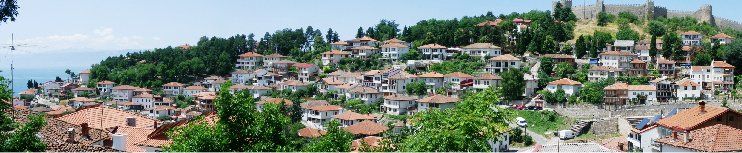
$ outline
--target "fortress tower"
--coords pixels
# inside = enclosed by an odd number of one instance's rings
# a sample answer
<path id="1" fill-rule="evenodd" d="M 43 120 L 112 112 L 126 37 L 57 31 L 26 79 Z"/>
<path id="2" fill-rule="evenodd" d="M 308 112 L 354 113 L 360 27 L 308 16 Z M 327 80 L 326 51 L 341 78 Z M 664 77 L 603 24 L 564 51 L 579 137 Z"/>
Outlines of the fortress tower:
<path id="1" fill-rule="evenodd" d="M 715 22 L 714 17 L 712 13 L 712 6 L 707 4 L 708 5 L 703 5 L 699 10 L 694 13 L 695 18 L 702 22 L 704 22 L 708 23 L 712 25 L 715 25 Z"/>
<path id="2" fill-rule="evenodd" d="M 645 18 L 650 20 L 655 18 L 655 14 L 654 12 L 655 8 L 653 0 L 647 0 L 647 1 L 644 7 L 646 14 L 645 13 Z"/>

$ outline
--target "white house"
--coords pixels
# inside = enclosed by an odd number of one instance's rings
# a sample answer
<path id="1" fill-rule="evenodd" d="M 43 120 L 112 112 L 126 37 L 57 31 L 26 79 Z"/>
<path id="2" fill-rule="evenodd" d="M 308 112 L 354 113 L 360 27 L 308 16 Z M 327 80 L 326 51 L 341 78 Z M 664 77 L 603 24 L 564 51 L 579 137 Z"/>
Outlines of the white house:
<path id="1" fill-rule="evenodd" d="M 325 65 L 329 65 L 338 63 L 341 59 L 347 58 L 350 57 L 350 53 L 344 51 L 336 50 L 332 50 L 330 51 L 329 51 L 322 53 L 322 58 L 321 56 L 322 64 Z"/>
<path id="2" fill-rule="evenodd" d="M 701 46 L 701 41 L 703 37 L 704 36 L 700 33 L 695 31 L 687 31 L 682 33 L 681 34 L 681 35 L 684 47 L 685 46 Z"/>
<path id="3" fill-rule="evenodd" d="M 328 122 L 332 120 L 336 115 L 338 115 L 343 112 L 343 108 L 341 106 L 333 105 L 321 105 L 317 106 L 313 106 L 303 107 L 303 121 L 319 129 L 324 129 L 324 125 Z"/>
<path id="4" fill-rule="evenodd" d="M 369 104 L 377 102 L 382 96 L 380 92 L 376 89 L 364 86 L 357 86 L 355 87 L 350 89 L 348 92 L 346 97 L 349 99 L 358 99 L 363 100 L 365 104 Z"/>
<path id="5" fill-rule="evenodd" d="M 253 84 L 252 82 L 253 85 L 266 86 L 273 85 L 277 80 L 278 77 L 279 79 L 279 75 L 264 69 L 258 69 L 254 71 L 252 75 L 254 76 L 252 80 Z"/>
<path id="6" fill-rule="evenodd" d="M 651 105 L 657 102 L 657 90 L 656 86 L 650 85 L 629 85 L 628 88 L 628 98 L 629 100 L 633 100 L 647 105 Z"/>
<path id="7" fill-rule="evenodd" d="M 352 57 L 365 58 L 370 56 L 371 55 L 379 52 L 379 49 L 375 47 L 369 46 L 357 46 L 359 47 L 355 47 L 351 48 L 351 55 Z"/>
<path id="8" fill-rule="evenodd" d="M 292 90 L 290 91 L 295 92 L 298 90 L 304 89 L 309 85 L 300 81 L 294 80 L 288 80 L 281 83 L 280 88 L 280 90 Z"/>
<path id="9" fill-rule="evenodd" d="M 446 55 L 446 51 L 447 47 L 437 44 L 426 44 L 428 45 L 419 46 L 418 49 L 421 53 L 423 57 L 423 59 L 432 60 L 445 60 Z"/>
<path id="10" fill-rule="evenodd" d="M 132 98 L 132 102 L 141 106 L 145 109 L 149 109 L 154 107 L 156 105 L 154 104 L 155 100 L 154 95 L 147 93 L 143 93 L 138 95 L 137 95 Z"/>
<path id="11" fill-rule="evenodd" d="M 208 91 L 208 89 L 202 86 L 192 85 L 194 86 L 189 86 L 184 89 L 183 91 L 183 95 L 187 97 L 191 97 L 192 95 L 197 93 L 204 92 Z"/>
<path id="12" fill-rule="evenodd" d="M 441 95 L 436 94 L 431 96 L 425 97 L 421 99 L 417 100 L 418 104 L 417 110 L 420 111 L 424 111 L 426 110 L 435 108 L 440 109 L 446 109 L 455 107 L 455 105 L 459 100 L 458 98 Z"/>
<path id="13" fill-rule="evenodd" d="M 87 85 L 90 79 L 91 71 L 89 69 L 85 69 L 87 70 L 84 70 L 80 72 L 79 73 L 79 81 L 81 85 Z"/>
<path id="14" fill-rule="evenodd" d="M 263 57 L 263 55 L 253 52 L 249 52 L 239 55 L 236 66 L 241 69 L 253 69 L 259 66 L 259 62 L 261 62 Z"/>
<path id="15" fill-rule="evenodd" d="M 499 86 L 500 82 L 502 79 L 503 78 L 496 74 L 484 73 L 482 74 L 480 74 L 474 78 L 474 83 L 473 87 L 477 89 L 486 89 L 491 87 L 495 87 Z"/>
<path id="16" fill-rule="evenodd" d="M 533 96 L 535 93 L 535 91 L 538 87 L 538 78 L 535 76 L 530 74 L 524 73 L 524 80 L 526 83 L 524 94 L 524 96 Z"/>
<path id="17" fill-rule="evenodd" d="M 334 50 L 349 50 L 351 46 L 350 45 L 348 42 L 344 41 L 339 41 L 330 43 L 331 45 L 331 49 Z"/>
<path id="18" fill-rule="evenodd" d="M 609 78 L 615 78 L 621 75 L 621 70 L 617 68 L 613 67 L 605 66 L 591 66 L 589 70 L 588 71 L 588 81 L 592 82 L 601 80 Z"/>
<path id="19" fill-rule="evenodd" d="M 164 94 L 167 96 L 175 96 L 180 95 L 182 94 L 184 85 L 180 83 L 176 82 L 171 82 L 166 84 L 165 84 L 162 86 Z"/>
<path id="20" fill-rule="evenodd" d="M 625 51 L 607 51 L 599 54 L 599 61 L 602 66 L 606 66 L 618 68 L 623 69 L 627 69 L 631 68 L 631 61 L 635 58 L 637 58 L 637 55 L 633 53 Z"/>
<path id="21" fill-rule="evenodd" d="M 727 44 L 731 43 L 734 39 L 734 37 L 732 37 L 724 33 L 719 33 L 711 37 L 712 41 L 713 42 L 718 43 L 720 45 Z"/>
<path id="22" fill-rule="evenodd" d="M 378 45 L 378 41 L 372 38 L 367 36 L 364 36 L 360 38 L 356 38 L 348 41 L 353 47 L 364 46 L 376 46 Z"/>
<path id="23" fill-rule="evenodd" d="M 126 102 L 131 101 L 131 100 L 134 95 L 134 90 L 138 88 L 136 87 L 135 87 L 127 85 L 118 85 L 120 86 L 113 87 L 112 90 L 112 99 L 118 101 Z"/>
<path id="24" fill-rule="evenodd" d="M 111 93 L 113 86 L 114 88 L 115 82 L 105 80 L 97 83 L 97 88 L 99 92 L 100 95 L 106 95 L 110 93 Z"/>
<path id="25" fill-rule="evenodd" d="M 701 97 L 701 86 L 697 83 L 689 79 L 682 79 L 684 80 L 677 81 L 676 84 L 676 97 L 679 99 L 692 99 Z"/>
<path id="26" fill-rule="evenodd" d="M 448 74 L 444 75 L 445 83 L 450 84 L 451 84 L 451 88 L 454 90 L 462 90 L 473 85 L 474 77 L 468 74 L 463 73 L 459 72 L 455 72 Z"/>
<path id="27" fill-rule="evenodd" d="M 514 68 L 520 68 L 522 63 L 520 59 L 510 54 L 503 54 L 505 55 L 501 55 L 493 57 L 489 59 L 487 64 L 485 67 L 485 71 L 491 73 L 498 73 L 506 71 L 507 69 Z"/>
<path id="28" fill-rule="evenodd" d="M 477 56 L 483 58 L 487 57 L 491 57 L 501 55 L 501 47 L 493 45 L 492 43 L 474 43 L 463 47 L 463 49 L 465 54 L 469 54 L 471 56 Z"/>
<path id="29" fill-rule="evenodd" d="M 384 96 L 384 102 L 382 106 L 381 107 L 382 111 L 388 114 L 395 115 L 402 115 L 407 113 L 409 109 L 417 106 L 417 102 L 415 101 L 419 98 L 415 97 L 406 95 L 398 94 L 392 94 L 394 95 Z"/>
<path id="30" fill-rule="evenodd" d="M 618 51 L 633 52 L 634 50 L 635 45 L 635 41 L 633 40 L 615 40 L 613 44 L 614 50 Z"/>
<path id="31" fill-rule="evenodd" d="M 305 82 L 309 82 L 311 77 L 315 76 L 317 73 L 319 68 L 316 65 L 307 63 L 295 63 L 297 64 L 292 65 L 297 68 L 297 77 L 299 81 Z"/>
<path id="32" fill-rule="evenodd" d="M 255 75 L 246 70 L 240 69 L 236 69 L 235 71 L 231 73 L 230 81 L 231 79 L 232 83 L 239 84 L 245 84 L 250 83 L 255 76 Z"/>
<path id="33" fill-rule="evenodd" d="M 271 65 L 275 62 L 285 60 L 287 59 L 287 56 L 282 55 L 277 53 L 272 53 L 274 54 L 265 55 L 263 58 L 263 65 Z"/>
<path id="34" fill-rule="evenodd" d="M 350 111 L 345 111 L 335 116 L 334 117 L 334 118 L 339 120 L 341 123 L 343 127 L 351 126 L 364 121 L 374 121 L 375 119 L 375 117 L 367 114 L 361 114 Z"/>
<path id="35" fill-rule="evenodd" d="M 546 88 L 549 92 L 553 93 L 560 89 L 564 90 L 565 94 L 569 96 L 573 95 L 578 94 L 579 90 L 582 86 L 580 82 L 572 80 L 568 78 L 564 78 L 550 82 L 549 83 Z"/>
<path id="36" fill-rule="evenodd" d="M 381 46 L 381 52 L 382 56 L 380 59 L 392 62 L 396 62 L 400 59 L 402 55 L 406 54 L 409 50 L 409 46 L 406 45 L 401 43 L 388 43 L 390 44 L 385 44 Z"/>
<path id="37" fill-rule="evenodd" d="M 386 83 L 382 82 L 381 91 L 387 95 L 390 93 L 405 93 L 406 91 L 406 85 L 413 82 L 417 80 L 417 76 L 416 75 L 407 73 L 403 71 L 400 71 L 396 73 L 386 78 L 385 78 Z"/>

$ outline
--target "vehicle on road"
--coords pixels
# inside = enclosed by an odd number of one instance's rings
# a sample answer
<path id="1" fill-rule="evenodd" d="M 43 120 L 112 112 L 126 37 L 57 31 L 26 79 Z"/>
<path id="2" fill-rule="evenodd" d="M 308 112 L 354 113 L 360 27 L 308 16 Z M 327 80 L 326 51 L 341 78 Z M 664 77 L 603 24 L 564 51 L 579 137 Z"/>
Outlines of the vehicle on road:
<path id="1" fill-rule="evenodd" d="M 525 127 L 527 126 L 527 122 L 524 118 L 520 117 L 517 117 L 516 120 L 516 124 L 521 127 Z"/>
<path id="2" fill-rule="evenodd" d="M 559 138 L 563 140 L 571 139 L 575 137 L 575 133 L 573 131 L 569 130 L 562 130 L 558 132 Z"/>

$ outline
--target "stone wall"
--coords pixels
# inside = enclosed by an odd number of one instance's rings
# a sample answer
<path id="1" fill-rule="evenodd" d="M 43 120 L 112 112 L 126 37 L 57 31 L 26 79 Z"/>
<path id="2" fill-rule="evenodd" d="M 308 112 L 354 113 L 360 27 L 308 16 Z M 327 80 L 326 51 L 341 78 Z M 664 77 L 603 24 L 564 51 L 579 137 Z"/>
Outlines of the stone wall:
<path id="1" fill-rule="evenodd" d="M 605 119 L 601 119 L 594 122 L 593 122 L 589 132 L 596 135 L 605 135 L 609 134 L 618 133 L 619 131 L 618 119 L 616 118 L 609 118 Z"/>

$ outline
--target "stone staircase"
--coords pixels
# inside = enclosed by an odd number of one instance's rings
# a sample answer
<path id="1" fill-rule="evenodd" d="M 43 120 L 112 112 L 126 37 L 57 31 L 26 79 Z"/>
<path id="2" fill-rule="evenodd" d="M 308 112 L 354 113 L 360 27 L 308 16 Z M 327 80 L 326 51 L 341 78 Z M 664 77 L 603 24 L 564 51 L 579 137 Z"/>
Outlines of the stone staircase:
<path id="1" fill-rule="evenodd" d="M 588 120 L 579 120 L 578 122 L 571 126 L 570 130 L 574 132 L 576 135 L 580 135 L 584 133 L 588 132 L 591 126 L 594 121 Z"/>

